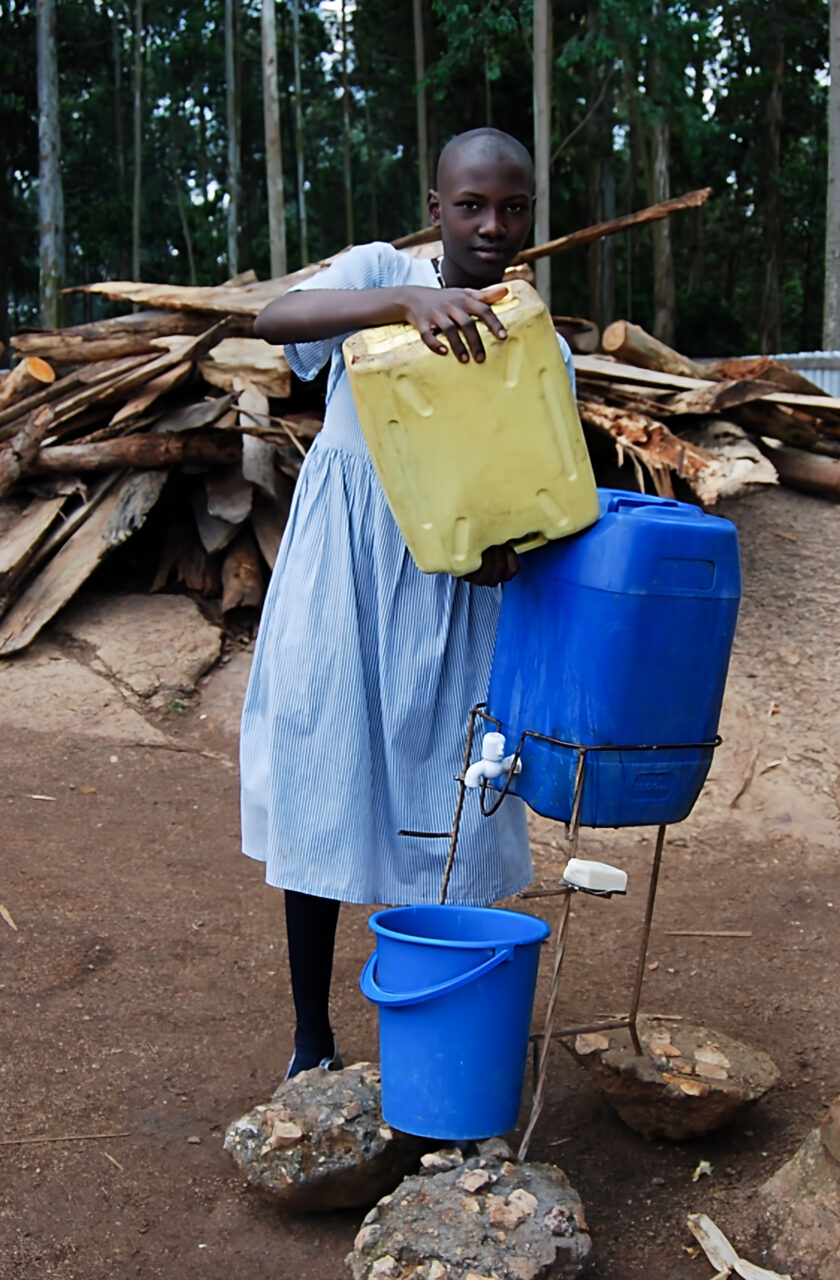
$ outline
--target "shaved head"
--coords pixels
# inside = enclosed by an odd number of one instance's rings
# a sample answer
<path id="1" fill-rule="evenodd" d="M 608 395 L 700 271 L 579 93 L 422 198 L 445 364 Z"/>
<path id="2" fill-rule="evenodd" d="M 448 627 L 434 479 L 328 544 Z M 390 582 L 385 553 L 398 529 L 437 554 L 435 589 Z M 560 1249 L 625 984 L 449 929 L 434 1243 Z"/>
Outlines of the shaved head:
<path id="1" fill-rule="evenodd" d="M 446 143 L 440 154 L 437 171 L 437 185 L 440 190 L 465 163 L 483 163 L 494 165 L 503 162 L 512 163 L 520 167 L 530 192 L 534 187 L 534 174 L 533 163 L 530 153 L 518 140 L 506 133 L 490 127 L 481 127 L 456 135 Z"/>

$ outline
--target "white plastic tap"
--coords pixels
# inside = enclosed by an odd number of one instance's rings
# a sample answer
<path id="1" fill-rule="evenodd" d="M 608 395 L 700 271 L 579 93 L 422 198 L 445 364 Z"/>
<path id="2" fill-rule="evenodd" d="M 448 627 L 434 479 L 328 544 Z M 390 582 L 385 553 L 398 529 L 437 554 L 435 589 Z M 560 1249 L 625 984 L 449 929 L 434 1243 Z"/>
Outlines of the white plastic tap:
<path id="1" fill-rule="evenodd" d="M 504 735 L 498 732 L 490 732 L 484 736 L 482 744 L 482 758 L 470 765 L 464 776 L 465 787 L 473 789 L 479 787 L 482 783 L 510 772 L 514 765 L 515 754 L 505 755 L 506 740 Z M 520 774 L 522 767 L 521 760 L 516 760 L 515 774 Z"/>

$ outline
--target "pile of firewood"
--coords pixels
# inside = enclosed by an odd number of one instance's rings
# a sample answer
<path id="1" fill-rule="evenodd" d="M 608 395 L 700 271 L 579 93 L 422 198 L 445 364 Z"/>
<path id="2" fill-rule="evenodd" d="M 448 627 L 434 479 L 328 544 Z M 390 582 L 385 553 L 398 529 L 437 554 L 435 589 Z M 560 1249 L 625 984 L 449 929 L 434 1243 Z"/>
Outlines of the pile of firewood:
<path id="1" fill-rule="evenodd" d="M 719 497 L 736 495 L 752 484 L 782 482 L 827 495 L 840 495 L 840 401 L 784 365 L 769 358 L 731 359 L 697 364 L 626 321 L 616 321 L 605 330 L 601 341 L 605 355 L 576 356 L 578 406 L 584 426 L 610 438 L 619 452 L 635 464 L 640 489 L 647 474 L 656 492 L 673 497 L 673 477 L 683 480 L 703 504 L 712 506 Z"/>
<path id="2" fill-rule="evenodd" d="M 327 265 L 323 261 L 276 281 L 258 282 L 251 272 L 217 287 L 165 287 L 126 281 L 89 285 L 85 290 L 146 308 L 115 319 L 59 330 L 20 333 L 11 340 L 19 361 L 0 380 L 0 657 L 24 649 L 115 548 L 143 525 L 154 508 L 159 529 L 148 585 L 154 591 L 177 585 L 216 602 L 221 619 L 240 618 L 242 609 L 257 613 L 278 548 L 301 460 L 322 423 L 323 391 L 294 381 L 281 350 L 252 337 L 253 319 L 271 298 Z M 708 506 L 751 485 L 784 479 L 835 494 L 840 486 L 840 403 L 791 371 L 768 360 L 698 364 L 669 349 L 633 325 L 618 321 L 605 331 L 598 355 L 599 330 L 586 319 L 554 317 L 575 352 L 579 411 L 590 441 L 606 440 L 619 463 L 630 463 L 640 489 L 692 495 Z M 513 271 L 528 275 L 530 260 L 702 202 L 705 190 L 527 251 Z M 434 256 L 440 248 L 426 231 L 396 243 L 415 255 Z"/>

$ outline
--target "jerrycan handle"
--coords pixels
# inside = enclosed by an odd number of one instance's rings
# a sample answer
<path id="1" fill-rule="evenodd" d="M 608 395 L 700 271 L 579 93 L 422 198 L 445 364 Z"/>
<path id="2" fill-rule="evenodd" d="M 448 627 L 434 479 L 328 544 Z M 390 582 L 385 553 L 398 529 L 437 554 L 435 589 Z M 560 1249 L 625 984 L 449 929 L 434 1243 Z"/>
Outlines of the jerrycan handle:
<path id="1" fill-rule="evenodd" d="M 513 540 L 510 544 L 517 554 L 523 553 L 540 547 L 546 544 L 547 540 L 543 534 L 539 533 L 525 535 L 521 540 Z"/>
<path id="2" fill-rule="evenodd" d="M 607 513 L 618 512 L 642 507 L 669 508 L 679 509 L 681 505 L 678 501 L 671 499 L 659 499 L 653 503 L 648 496 L 635 497 L 622 495 L 613 495 L 609 500 L 607 507 Z"/>

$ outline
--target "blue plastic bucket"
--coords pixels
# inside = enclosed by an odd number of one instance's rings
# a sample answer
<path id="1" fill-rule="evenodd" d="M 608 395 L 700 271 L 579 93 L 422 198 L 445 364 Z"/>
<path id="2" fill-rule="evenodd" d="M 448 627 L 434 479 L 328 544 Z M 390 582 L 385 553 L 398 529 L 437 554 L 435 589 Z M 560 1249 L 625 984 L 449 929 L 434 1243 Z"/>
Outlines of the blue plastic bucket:
<path id="1" fill-rule="evenodd" d="M 406 1133 L 446 1140 L 475 1139 L 499 1135 L 516 1127 L 527 1055 L 540 945 L 550 932 L 547 923 L 527 914 L 492 908 L 443 905 L 394 908 L 375 913 L 368 923 L 377 936 L 377 947 L 360 976 L 362 993 L 379 1007 L 380 1050 L 383 1116 L 390 1125 Z"/>

